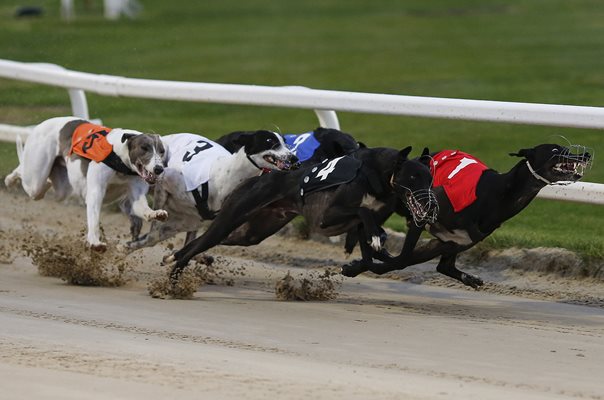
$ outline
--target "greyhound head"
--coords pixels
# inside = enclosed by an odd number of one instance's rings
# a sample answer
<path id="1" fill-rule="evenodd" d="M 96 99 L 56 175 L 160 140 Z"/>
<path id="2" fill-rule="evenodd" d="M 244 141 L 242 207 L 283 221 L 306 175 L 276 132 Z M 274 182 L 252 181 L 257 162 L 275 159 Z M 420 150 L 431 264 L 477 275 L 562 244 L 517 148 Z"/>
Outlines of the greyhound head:
<path id="1" fill-rule="evenodd" d="M 275 170 L 286 170 L 291 169 L 296 166 L 298 159 L 286 146 L 281 135 L 270 131 L 260 130 L 254 132 L 242 133 L 236 140 L 237 144 L 241 145 L 249 160 L 259 169 Z"/>
<path id="2" fill-rule="evenodd" d="M 314 130 L 314 138 L 322 145 L 316 150 L 322 152 L 317 159 L 318 160 L 331 159 L 340 157 L 352 153 L 360 148 L 359 143 L 350 135 L 335 129 L 329 129 L 320 127 Z"/>
<path id="3" fill-rule="evenodd" d="M 428 222 L 434 222 L 438 214 L 439 209 L 437 200 L 431 188 L 433 179 L 429 168 L 430 162 L 429 150 L 425 148 L 420 158 L 408 160 L 408 156 L 411 150 L 411 145 L 399 152 L 391 180 L 391 184 L 394 190 L 410 212 L 416 225 L 420 226 Z"/>
<path id="4" fill-rule="evenodd" d="M 166 165 L 166 152 L 159 135 L 153 134 L 146 134 L 124 133 L 122 137 L 122 142 L 127 142 L 128 152 L 131 164 L 140 177 L 150 184 L 154 184 L 163 172 Z"/>
<path id="5" fill-rule="evenodd" d="M 535 178 L 547 184 L 554 184 L 560 182 L 573 182 L 579 180 L 583 176 L 586 169 L 591 167 L 593 157 L 585 146 L 575 145 L 570 145 L 567 147 L 556 144 L 542 144 L 532 148 L 522 149 L 515 153 L 510 153 L 511 156 L 522 157 L 526 159 L 527 166 Z"/>

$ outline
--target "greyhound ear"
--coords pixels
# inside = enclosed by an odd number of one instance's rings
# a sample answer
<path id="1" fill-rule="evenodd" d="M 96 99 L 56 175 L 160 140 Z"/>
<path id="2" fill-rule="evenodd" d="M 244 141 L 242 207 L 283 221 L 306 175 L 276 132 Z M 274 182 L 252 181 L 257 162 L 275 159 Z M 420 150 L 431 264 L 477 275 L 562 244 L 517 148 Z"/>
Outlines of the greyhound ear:
<path id="1" fill-rule="evenodd" d="M 520 150 L 516 153 L 509 153 L 510 156 L 522 157 L 526 158 L 530 158 L 534 156 L 534 154 L 535 150 L 531 148 L 532 149 L 522 149 Z"/>
<path id="2" fill-rule="evenodd" d="M 358 142 L 359 148 L 367 148 L 367 146 L 362 142 Z"/>
<path id="3" fill-rule="evenodd" d="M 167 167 L 168 153 L 168 145 L 162 141 L 161 136 L 162 135 L 157 134 L 153 134 L 153 136 L 157 142 L 158 146 L 163 149 L 162 160 L 162 164 L 166 167 Z"/>
<path id="4" fill-rule="evenodd" d="M 400 151 L 399 152 L 398 156 L 399 160 L 404 160 L 408 159 L 408 156 L 412 149 L 412 146 L 408 146 Z"/>
<path id="5" fill-rule="evenodd" d="M 242 147 L 244 147 L 251 142 L 254 132 L 242 132 L 237 138 L 233 140 L 234 143 Z"/>
<path id="6" fill-rule="evenodd" d="M 424 164 L 428 166 L 430 165 L 431 158 L 430 155 L 429 149 L 426 147 L 425 147 L 422 152 L 421 156 L 419 157 L 419 161 Z"/>
<path id="7" fill-rule="evenodd" d="M 135 136 L 137 136 L 136 134 L 126 133 L 125 132 L 122 136 L 121 141 L 123 144 L 127 140 Z"/>
<path id="8" fill-rule="evenodd" d="M 394 167 L 395 172 L 399 170 L 404 162 L 408 160 L 408 156 L 412 149 L 412 148 L 413 147 L 409 146 L 399 151 Z"/>
<path id="9" fill-rule="evenodd" d="M 314 135 L 317 140 L 321 138 L 326 133 L 327 129 L 320 126 L 313 130 Z"/>

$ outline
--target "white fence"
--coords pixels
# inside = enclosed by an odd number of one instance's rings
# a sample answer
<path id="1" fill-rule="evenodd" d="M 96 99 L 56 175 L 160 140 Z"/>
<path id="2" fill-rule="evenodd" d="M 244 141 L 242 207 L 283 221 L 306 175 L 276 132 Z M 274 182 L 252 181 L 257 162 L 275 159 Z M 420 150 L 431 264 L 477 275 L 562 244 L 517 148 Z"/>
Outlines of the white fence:
<path id="1" fill-rule="evenodd" d="M 90 118 L 84 90 L 103 95 L 186 101 L 299 108 L 314 110 L 322 126 L 340 129 L 340 125 L 335 111 L 340 111 L 453 119 L 598 129 L 604 128 L 604 108 L 594 107 L 470 100 L 319 90 L 300 87 L 272 87 L 251 85 L 219 84 L 138 79 L 70 71 L 56 65 L 24 63 L 0 59 L 0 77 L 61 87 L 68 89 L 74 115 L 84 118 Z M 604 204 L 604 184 L 579 182 L 566 186 L 548 186 L 541 191 L 539 196 L 545 198 L 599 204 Z M 27 133 L 28 128 L 0 124 L 0 140 L 14 141 L 17 133 Z"/>

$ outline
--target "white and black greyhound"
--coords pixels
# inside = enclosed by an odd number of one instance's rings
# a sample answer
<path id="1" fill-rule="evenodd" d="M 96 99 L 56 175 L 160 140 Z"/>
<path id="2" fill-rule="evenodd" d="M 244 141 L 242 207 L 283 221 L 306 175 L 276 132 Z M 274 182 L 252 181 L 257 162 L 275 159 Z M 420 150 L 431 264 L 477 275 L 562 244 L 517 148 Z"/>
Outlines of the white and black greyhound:
<path id="1" fill-rule="evenodd" d="M 106 244 L 101 241 L 100 226 L 100 214 L 103 201 L 112 201 L 123 198 L 122 209 L 134 218 L 141 218 L 148 221 L 166 219 L 168 215 L 165 210 L 152 210 L 149 206 L 146 197 L 149 184 L 154 184 L 164 169 L 165 149 L 158 135 L 144 134 L 134 130 L 118 128 L 112 129 L 91 123 L 76 117 L 57 117 L 45 121 L 36 126 L 24 144 L 19 137 L 17 141 L 17 149 L 19 164 L 4 180 L 7 187 L 16 186 L 20 181 L 26 193 L 34 200 L 42 199 L 51 186 L 54 190 L 57 199 L 61 200 L 73 193 L 85 199 L 88 225 L 87 242 L 93 250 L 102 251 L 106 250 Z"/>
<path id="2" fill-rule="evenodd" d="M 196 231 L 201 227 L 203 221 L 212 219 L 220 211 L 227 196 L 243 181 L 271 170 L 288 170 L 297 164 L 297 158 L 286 146 L 282 137 L 274 132 L 262 130 L 240 134 L 236 140 L 241 149 L 232 154 L 220 145 L 202 136 L 188 133 L 173 134 L 161 137 L 168 149 L 168 166 L 165 170 L 162 180 L 156 185 L 154 195 L 154 205 L 170 212 L 170 219 L 162 223 L 154 222 L 147 234 L 128 244 L 129 249 L 133 250 L 154 245 L 181 232 L 188 232 L 186 242 L 192 240 Z"/>

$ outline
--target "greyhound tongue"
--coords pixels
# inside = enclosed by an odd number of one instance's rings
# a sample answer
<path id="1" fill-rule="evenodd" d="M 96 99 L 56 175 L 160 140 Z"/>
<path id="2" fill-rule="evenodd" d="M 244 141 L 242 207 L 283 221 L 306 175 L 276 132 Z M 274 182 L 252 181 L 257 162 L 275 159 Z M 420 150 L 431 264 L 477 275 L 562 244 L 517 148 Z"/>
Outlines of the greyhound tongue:
<path id="1" fill-rule="evenodd" d="M 277 160 L 276 163 L 277 168 L 281 170 L 288 169 L 289 169 L 289 164 L 286 162 L 282 160 Z"/>
<path id="2" fill-rule="evenodd" d="M 156 179 L 155 175 L 149 172 L 145 169 L 143 169 L 142 172 L 143 172 L 142 176 L 145 181 L 150 184 L 154 184 L 156 180 Z"/>

